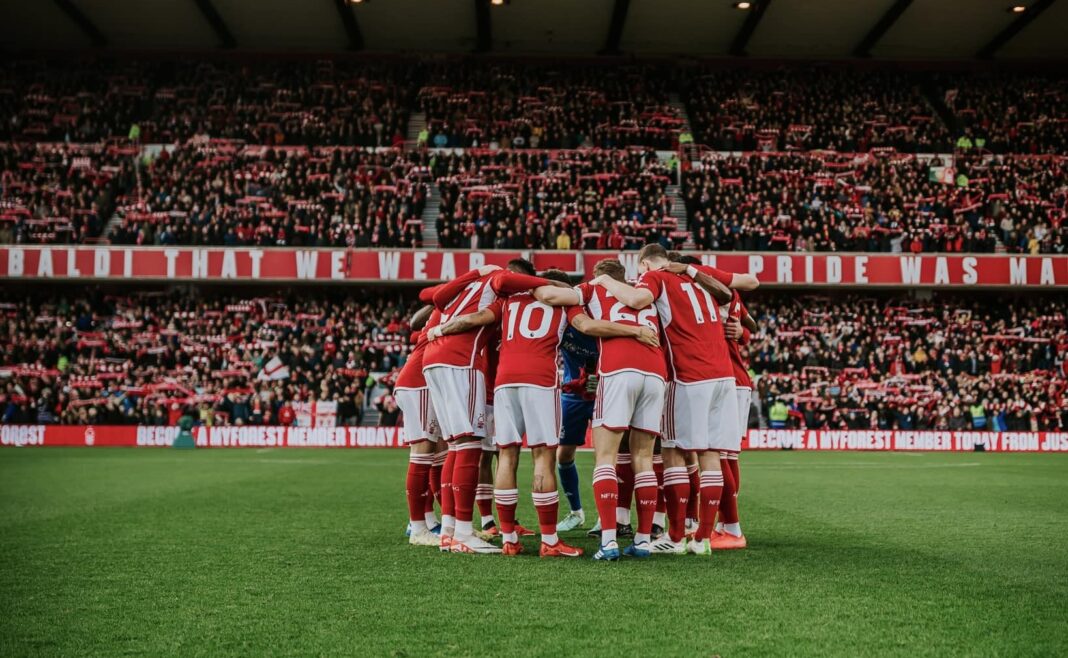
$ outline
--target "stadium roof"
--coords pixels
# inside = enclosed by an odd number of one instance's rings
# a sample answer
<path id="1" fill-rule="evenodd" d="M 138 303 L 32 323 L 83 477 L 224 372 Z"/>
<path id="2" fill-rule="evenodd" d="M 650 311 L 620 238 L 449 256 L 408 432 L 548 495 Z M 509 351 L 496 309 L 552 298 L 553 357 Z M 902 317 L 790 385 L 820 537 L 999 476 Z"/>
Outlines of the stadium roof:
<path id="1" fill-rule="evenodd" d="M 1068 57 L 1068 0 L 754 0 L 748 4 L 724 0 L 508 0 L 500 7 L 487 0 L 242 0 L 0 0 L 0 37 L 10 50 L 59 50 L 93 48 L 176 51 L 227 48 L 257 51 L 342 51 L 458 53 L 481 51 L 505 54 L 586 55 L 605 54 L 724 56 L 745 54 L 759 58 L 829 59 L 862 56 L 884 59 L 958 60 L 992 56 L 1001 59 L 1059 59 Z M 1014 3 L 1026 8 L 1018 13 L 1011 10 Z"/>

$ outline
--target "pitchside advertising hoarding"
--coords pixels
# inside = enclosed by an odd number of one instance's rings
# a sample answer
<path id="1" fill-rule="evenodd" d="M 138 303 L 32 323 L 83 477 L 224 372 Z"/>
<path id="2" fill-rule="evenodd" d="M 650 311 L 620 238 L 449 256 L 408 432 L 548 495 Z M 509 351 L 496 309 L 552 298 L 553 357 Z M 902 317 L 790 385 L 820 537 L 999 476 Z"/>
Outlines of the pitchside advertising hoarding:
<path id="1" fill-rule="evenodd" d="M 979 449 L 992 452 L 1068 452 L 1068 432 L 1014 432 L 831 430 L 754 430 L 749 431 L 742 443 L 745 450 L 917 451 L 970 452 Z M 193 435 L 197 446 L 203 448 L 400 448 L 405 446 L 403 429 L 394 427 L 319 427 L 227 426 L 193 428 Z M 0 426 L 0 445 L 12 447 L 48 446 L 130 447 L 169 447 L 180 430 L 176 427 L 23 425 L 19 426 Z M 586 447 L 592 446 L 588 436 Z"/>
<path id="2" fill-rule="evenodd" d="M 104 247 L 25 247 L 0 247 L 0 278 L 30 280 L 88 280 L 301 282 L 432 282 L 446 280 L 485 264 L 505 265 L 510 259 L 520 257 L 532 260 L 539 270 L 554 268 L 579 276 L 588 275 L 601 258 L 619 258 L 632 278 L 638 274 L 637 252 L 485 251 L 256 248 Z M 968 255 L 904 254 L 702 253 L 702 262 L 728 271 L 753 273 L 767 286 L 832 286 L 989 287 L 1032 286 L 1038 288 L 1068 287 L 1068 256 Z"/>

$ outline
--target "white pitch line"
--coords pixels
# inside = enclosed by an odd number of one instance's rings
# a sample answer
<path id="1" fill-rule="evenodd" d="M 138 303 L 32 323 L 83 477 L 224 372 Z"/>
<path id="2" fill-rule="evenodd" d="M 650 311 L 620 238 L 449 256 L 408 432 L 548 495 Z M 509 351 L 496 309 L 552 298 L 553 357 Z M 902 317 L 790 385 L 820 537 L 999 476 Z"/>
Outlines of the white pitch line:
<path id="1" fill-rule="evenodd" d="M 976 467 L 983 465 L 977 462 L 970 462 L 954 464 L 927 464 L 921 465 L 885 464 L 870 462 L 818 463 L 808 464 L 784 464 L 780 465 L 754 464 L 750 462 L 746 464 L 746 468 L 783 470 L 788 469 L 807 469 L 811 468 L 822 469 L 853 468 L 892 469 L 909 470 Z"/>

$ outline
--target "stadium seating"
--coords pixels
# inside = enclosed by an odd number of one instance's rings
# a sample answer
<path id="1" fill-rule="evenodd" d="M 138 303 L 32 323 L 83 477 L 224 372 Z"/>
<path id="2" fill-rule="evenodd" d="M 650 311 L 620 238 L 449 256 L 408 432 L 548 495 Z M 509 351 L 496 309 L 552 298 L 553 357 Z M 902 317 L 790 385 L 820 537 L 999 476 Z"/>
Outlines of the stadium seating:
<path id="1" fill-rule="evenodd" d="M 677 143 L 677 137 L 685 122 L 678 108 L 670 104 L 671 78 L 663 67 L 604 65 L 600 66 L 488 63 L 427 63 L 424 84 L 417 93 L 419 108 L 426 114 L 429 146 L 569 149 L 585 147 L 617 148 L 635 145 L 672 149 Z"/>
<path id="2" fill-rule="evenodd" d="M 1068 304 L 1062 298 L 943 297 L 922 301 L 892 296 L 774 297 L 761 295 L 752 312 L 760 327 L 749 349 L 751 370 L 761 375 L 756 385 L 764 418 L 778 399 L 791 406 L 791 426 L 815 429 L 973 429 L 970 405 L 982 404 L 986 429 L 1033 430 L 1068 428 Z"/>
<path id="3" fill-rule="evenodd" d="M 442 195 L 438 229 L 441 246 L 461 248 L 624 249 L 652 239 L 674 247 L 692 240 L 699 249 L 745 250 L 1065 253 L 1063 158 L 1065 147 L 1065 79 L 1053 74 L 929 73 L 806 66 L 735 68 L 633 64 L 618 66 L 491 60 L 398 58 L 373 60 L 11 60 L 0 66 L 0 106 L 10 118 L 0 129 L 3 186 L 0 243 L 80 243 L 296 246 L 421 246 L 424 205 L 435 183 Z M 670 210 L 681 201 L 668 191 L 679 167 L 684 171 L 682 193 L 691 235 L 680 230 Z M 412 111 L 425 113 L 426 127 L 416 140 L 406 141 Z M 164 156 L 139 159 L 139 144 L 169 144 Z M 652 148 L 678 152 L 678 162 L 654 156 Z M 929 161 L 915 153 L 951 153 L 956 157 Z M 420 146 L 465 147 L 464 155 Z M 698 146 L 689 145 L 688 115 Z"/>
<path id="4" fill-rule="evenodd" d="M 793 67 L 768 70 L 734 68 L 728 69 L 710 68 L 695 70 L 686 82 L 686 104 L 698 141 L 713 149 L 730 151 L 831 149 L 844 152 L 866 152 L 875 147 L 891 147 L 901 152 L 949 152 L 952 146 L 949 133 L 924 99 L 919 87 L 920 78 L 903 73 L 850 71 L 846 69 Z"/>
<path id="5" fill-rule="evenodd" d="M 238 294 L 131 291 L 116 295 L 94 290 L 77 297 L 59 292 L 34 291 L 28 296 L 8 295 L 2 306 L 6 327 L 3 342 L 3 422 L 122 423 L 171 424 L 180 412 L 190 410 L 216 424 L 274 422 L 282 400 L 338 400 L 340 419 L 355 423 L 367 372 L 396 373 L 410 348 L 406 317 L 415 308 L 408 293 L 287 292 Z M 759 326 L 748 351 L 765 425 L 770 407 L 779 399 L 790 406 L 792 426 L 815 428 L 971 429 L 970 404 L 983 403 L 990 427 L 1004 429 L 1068 429 L 1068 345 L 1067 302 L 1054 297 L 1018 298 L 941 296 L 924 301 L 895 296 L 798 297 L 763 294 L 751 301 Z M 259 374 L 276 355 L 290 377 L 264 381 Z"/>
<path id="6" fill-rule="evenodd" d="M 143 244 L 301 246 L 410 247 L 422 244 L 422 212 L 428 192 L 428 174 L 418 154 L 407 156 L 393 149 L 377 151 L 347 147 L 279 147 L 245 146 L 226 140 L 212 140 L 164 151 L 144 169 L 140 186 L 117 211 L 123 220 L 107 237 L 115 244 Z"/>
<path id="7" fill-rule="evenodd" d="M 0 69 L 0 109 L 8 119 L 0 129 L 0 140 L 94 142 L 116 138 L 137 139 L 143 143 L 182 143 L 197 135 L 243 140 L 255 144 L 387 146 L 402 142 L 410 113 L 411 77 L 416 71 L 402 63 L 322 60 L 257 60 L 224 62 L 209 59 L 140 61 L 124 58 L 122 62 L 13 60 Z"/>
<path id="8" fill-rule="evenodd" d="M 100 144 L 85 146 L 17 144 L 0 144 L 0 168 L 2 179 L 3 203 L 0 207 L 0 244 L 21 243 L 71 244 L 95 241 L 99 237 L 121 191 L 130 187 L 134 179 L 134 169 L 131 157 L 136 148 Z"/>
<path id="9" fill-rule="evenodd" d="M 991 72 L 961 75 L 939 75 L 939 84 L 946 105 L 953 114 L 958 148 L 965 150 L 977 149 L 1001 153 L 1044 154 L 1063 154 L 1068 151 L 1068 80 L 1062 75 L 1041 75 L 1015 72 Z"/>
<path id="10" fill-rule="evenodd" d="M 649 241 L 662 240 L 667 245 L 684 243 L 687 234 L 678 232 L 677 220 L 670 216 L 671 202 L 665 191 L 674 174 L 674 163 L 660 160 L 652 149 L 633 149 L 625 151 L 499 151 L 473 150 L 461 156 L 436 158 L 435 167 L 442 198 L 441 213 L 437 221 L 440 245 L 447 247 L 574 249 L 584 248 L 619 249 L 636 247 Z"/>
<path id="11" fill-rule="evenodd" d="M 3 395 L 0 423 L 133 424 L 173 425 L 180 414 L 189 411 L 208 424 L 277 424 L 280 406 L 291 401 L 337 401 L 339 422 L 357 425 L 362 414 L 364 382 L 369 371 L 388 372 L 401 366 L 409 350 L 409 332 L 405 322 L 413 307 L 398 294 L 332 295 L 302 291 L 284 295 L 130 291 L 109 295 L 99 290 L 81 290 L 67 294 L 39 291 L 26 295 L 8 295 L 1 305 L 6 330 L 0 343 Z M 272 358 L 277 357 L 289 376 L 267 379 Z"/>
<path id="12" fill-rule="evenodd" d="M 707 154 L 683 176 L 683 195 L 696 245 L 704 249 L 759 251 L 771 250 L 921 252 L 994 252 L 999 239 L 1010 252 L 1065 253 L 1065 194 L 1058 190 L 1064 174 L 1064 164 L 1059 160 L 1009 156 L 956 158 L 954 170 L 941 160 L 921 160 L 906 154 L 838 154 L 826 152 L 804 153 L 759 153 L 742 156 Z"/>

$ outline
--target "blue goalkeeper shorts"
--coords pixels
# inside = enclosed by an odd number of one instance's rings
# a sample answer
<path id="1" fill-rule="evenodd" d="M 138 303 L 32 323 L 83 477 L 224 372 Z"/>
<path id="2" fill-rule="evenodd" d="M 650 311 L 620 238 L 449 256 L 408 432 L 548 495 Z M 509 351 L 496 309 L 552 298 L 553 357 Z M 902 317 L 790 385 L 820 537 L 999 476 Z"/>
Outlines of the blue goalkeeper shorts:
<path id="1" fill-rule="evenodd" d="M 561 397 L 562 419 L 562 434 L 560 438 L 560 445 L 581 446 L 585 444 L 587 432 L 593 414 L 594 400 L 587 400 L 567 395 Z"/>

